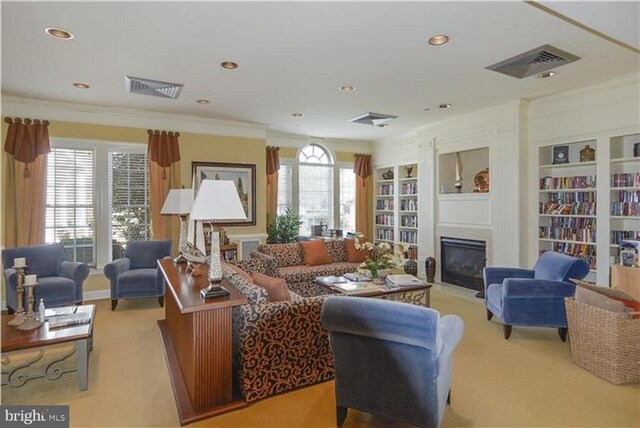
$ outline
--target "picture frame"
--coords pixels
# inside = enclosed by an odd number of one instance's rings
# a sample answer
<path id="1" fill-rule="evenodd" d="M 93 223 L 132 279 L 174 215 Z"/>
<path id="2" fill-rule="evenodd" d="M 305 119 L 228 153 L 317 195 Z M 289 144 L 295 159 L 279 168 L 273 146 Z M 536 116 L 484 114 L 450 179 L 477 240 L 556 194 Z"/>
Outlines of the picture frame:
<path id="1" fill-rule="evenodd" d="M 232 180 L 236 184 L 236 188 L 242 193 L 241 200 L 247 216 L 247 220 L 237 221 L 233 220 L 225 221 L 219 221 L 219 223 L 228 226 L 251 226 L 256 225 L 256 164 L 250 164 L 231 163 L 213 162 L 202 162 L 192 161 L 192 186 L 195 198 L 203 180 L 207 179 Z"/>

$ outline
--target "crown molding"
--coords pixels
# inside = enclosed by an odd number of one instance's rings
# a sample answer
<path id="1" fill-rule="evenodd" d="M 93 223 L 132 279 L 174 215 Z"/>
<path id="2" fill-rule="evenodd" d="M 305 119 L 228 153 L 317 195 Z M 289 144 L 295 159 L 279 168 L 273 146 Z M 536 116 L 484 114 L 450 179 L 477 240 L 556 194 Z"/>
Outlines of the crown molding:
<path id="1" fill-rule="evenodd" d="M 118 107 L 110 107 L 43 99 L 36 99 L 2 94 L 2 115 L 45 118 L 50 121 L 62 121 L 135 128 L 150 129 L 175 129 L 182 133 L 187 132 L 209 135 L 266 139 L 266 132 L 268 125 L 244 122 L 240 122 L 177 114 L 156 112 Z"/>
<path id="2" fill-rule="evenodd" d="M 267 144 L 273 146 L 295 148 L 299 148 L 312 143 L 319 143 L 328 147 L 335 151 L 362 153 L 371 153 L 371 142 L 363 140 L 350 140 L 342 139 L 322 138 L 297 134 L 288 133 L 272 130 L 268 130 L 266 134 Z"/>
<path id="3" fill-rule="evenodd" d="M 564 98 L 572 95 L 576 95 L 598 91 L 604 91 L 619 88 L 624 88 L 629 86 L 638 85 L 640 82 L 640 73 L 631 73 L 623 76 L 597 83 L 583 86 L 570 90 L 562 91 L 547 95 L 536 97 L 526 98 L 527 102 L 538 101 L 551 101 Z"/>

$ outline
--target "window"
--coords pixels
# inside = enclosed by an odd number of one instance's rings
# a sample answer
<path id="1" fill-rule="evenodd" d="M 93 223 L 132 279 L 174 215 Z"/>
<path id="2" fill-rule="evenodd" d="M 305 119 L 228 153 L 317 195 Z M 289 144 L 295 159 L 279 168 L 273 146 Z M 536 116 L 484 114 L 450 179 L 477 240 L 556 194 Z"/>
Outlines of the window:
<path id="1" fill-rule="evenodd" d="M 47 157 L 47 181 L 45 227 L 45 239 L 47 243 L 60 242 L 64 246 L 67 260 L 83 262 L 91 266 L 95 266 L 95 215 L 96 209 L 94 187 L 95 189 L 95 154 L 94 150 L 57 149 L 53 148 Z"/>
<path id="2" fill-rule="evenodd" d="M 301 150 L 297 159 L 293 160 L 282 159 L 278 179 L 278 214 L 282 214 L 288 208 L 293 208 L 300 216 L 301 222 L 300 235 L 312 235 L 312 226 L 323 224 L 330 228 L 339 228 L 349 232 L 355 230 L 355 176 L 351 165 L 335 165 L 331 155 L 327 150 L 316 144 L 310 144 Z"/>
<path id="3" fill-rule="evenodd" d="M 147 147 L 139 144 L 113 143 L 56 139 L 52 141 L 52 150 L 48 156 L 45 237 L 46 243 L 61 242 L 65 248 L 67 260 L 83 262 L 93 267 L 101 267 L 111 260 L 124 256 L 124 243 L 129 240 L 149 240 L 150 225 Z"/>

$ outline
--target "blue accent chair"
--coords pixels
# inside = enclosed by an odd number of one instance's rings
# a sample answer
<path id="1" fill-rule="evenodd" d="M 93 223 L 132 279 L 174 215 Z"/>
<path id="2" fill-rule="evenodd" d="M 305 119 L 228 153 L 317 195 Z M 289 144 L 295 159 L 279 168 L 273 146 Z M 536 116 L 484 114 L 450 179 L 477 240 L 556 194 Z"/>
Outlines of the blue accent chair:
<path id="1" fill-rule="evenodd" d="M 513 325 L 557 328 L 560 338 L 564 343 L 567 333 L 567 322 L 564 301 L 564 297 L 572 297 L 575 293 L 575 285 L 569 282 L 569 278 L 582 279 L 589 273 L 589 267 L 586 261 L 556 252 L 548 251 L 540 256 L 532 269 L 489 267 L 484 267 L 485 300 L 488 320 L 491 320 L 494 315 L 503 322 L 503 330 L 505 339 L 509 339 Z"/>
<path id="2" fill-rule="evenodd" d="M 104 273 L 110 281 L 110 287 L 113 311 L 116 307 L 120 298 L 157 297 L 161 308 L 164 304 L 164 298 L 165 286 L 164 279 L 157 265 L 158 259 L 170 257 L 171 249 L 171 240 L 151 240 L 149 241 L 131 241 L 126 244 L 125 257 L 113 261 L 104 266 Z"/>
<path id="3" fill-rule="evenodd" d="M 6 282 L 6 304 L 11 314 L 17 309 L 17 274 L 13 266 L 15 258 L 25 258 L 27 266 L 25 274 L 33 274 L 37 275 L 38 284 L 34 290 L 36 302 L 43 298 L 46 307 L 56 307 L 73 304 L 81 304 L 83 300 L 83 283 L 89 275 L 89 268 L 86 264 L 79 262 L 65 262 L 65 250 L 61 244 L 46 244 L 33 246 L 9 248 L 2 251 L 2 260 Z"/>
<path id="4" fill-rule="evenodd" d="M 350 408 L 425 427 L 438 427 L 442 423 L 445 407 L 449 400 L 453 351 L 461 339 L 464 327 L 461 319 L 453 314 L 442 317 L 436 310 L 398 302 L 371 298 L 336 296 L 329 296 L 324 301 L 321 314 L 322 327 L 329 332 L 330 344 L 334 359 L 337 425 L 342 425 Z"/>

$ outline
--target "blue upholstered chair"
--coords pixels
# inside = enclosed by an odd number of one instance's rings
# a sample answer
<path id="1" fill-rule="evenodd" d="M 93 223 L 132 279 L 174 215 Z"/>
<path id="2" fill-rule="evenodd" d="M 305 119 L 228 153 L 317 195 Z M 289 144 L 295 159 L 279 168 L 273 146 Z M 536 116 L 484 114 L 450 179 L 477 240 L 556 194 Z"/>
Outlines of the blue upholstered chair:
<path id="1" fill-rule="evenodd" d="M 461 339 L 463 332 L 463 321 L 455 315 L 440 316 L 436 310 L 408 304 L 372 298 L 335 296 L 324 299 L 321 317 L 323 328 L 329 332 L 330 344 L 334 358 L 337 425 L 341 425 L 350 408 L 425 427 L 436 427 L 441 425 L 450 390 L 453 351 Z"/>
<path id="2" fill-rule="evenodd" d="M 12 268 L 15 258 L 26 258 L 27 267 L 24 274 L 35 274 L 38 278 L 38 284 L 34 290 L 36 302 L 43 298 L 46 307 L 55 307 L 72 304 L 81 304 L 83 300 L 83 283 L 89 275 L 89 268 L 86 264 L 79 262 L 66 262 L 64 247 L 60 244 L 49 244 L 32 246 L 11 248 L 2 251 L 2 260 L 6 282 L 6 303 L 10 313 L 14 312 L 17 306 L 17 295 L 16 291 L 17 281 L 16 270 Z"/>
<path id="3" fill-rule="evenodd" d="M 157 297 L 161 308 L 164 303 L 164 280 L 160 271 L 157 266 L 158 259 L 170 257 L 171 249 L 171 240 L 152 240 L 150 241 L 131 241 L 126 244 L 125 257 L 113 261 L 104 266 L 104 273 L 110 281 L 110 286 L 112 305 L 114 311 L 120 298 Z"/>
<path id="4" fill-rule="evenodd" d="M 558 333 L 562 341 L 566 341 L 567 323 L 564 302 L 564 298 L 573 296 L 575 292 L 575 285 L 569 282 L 569 278 L 582 279 L 589 273 L 589 267 L 586 261 L 556 252 L 548 251 L 540 256 L 532 269 L 489 267 L 484 268 L 485 296 L 487 319 L 491 320 L 494 315 L 503 322 L 504 338 L 508 339 L 511 333 L 513 325 L 522 326 L 550 327 L 558 329 Z"/>

